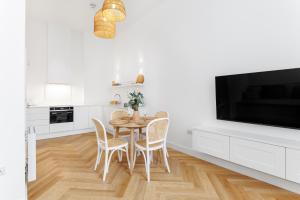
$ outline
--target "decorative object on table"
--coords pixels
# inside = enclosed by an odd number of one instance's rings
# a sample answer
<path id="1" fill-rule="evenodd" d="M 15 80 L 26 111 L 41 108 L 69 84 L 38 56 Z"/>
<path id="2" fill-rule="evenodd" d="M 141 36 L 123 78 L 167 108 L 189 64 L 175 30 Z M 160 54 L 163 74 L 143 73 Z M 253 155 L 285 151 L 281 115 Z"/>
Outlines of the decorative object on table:
<path id="1" fill-rule="evenodd" d="M 128 103 L 125 103 L 124 106 L 126 108 L 130 107 L 134 111 L 132 117 L 133 120 L 135 121 L 139 121 L 140 117 L 139 111 L 139 107 L 144 105 L 144 96 L 141 92 L 137 91 L 133 91 L 135 92 L 130 92 L 128 98 L 129 96 L 129 100 Z"/>
<path id="2" fill-rule="evenodd" d="M 96 37 L 104 38 L 107 39 L 111 39 L 115 37 L 116 27 L 115 22 L 109 21 L 103 16 L 103 13 L 101 9 L 96 13 L 96 14 L 94 17 L 94 33 Z"/>
<path id="3" fill-rule="evenodd" d="M 137 84 L 143 84 L 144 82 L 144 75 L 142 74 L 138 74 L 136 81 Z"/>

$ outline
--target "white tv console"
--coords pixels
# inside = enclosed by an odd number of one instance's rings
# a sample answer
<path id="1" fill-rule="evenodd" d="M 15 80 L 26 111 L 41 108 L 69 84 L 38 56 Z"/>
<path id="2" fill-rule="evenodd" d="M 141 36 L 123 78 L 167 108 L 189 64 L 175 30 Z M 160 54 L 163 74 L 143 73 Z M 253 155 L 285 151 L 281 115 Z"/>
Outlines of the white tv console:
<path id="1" fill-rule="evenodd" d="M 246 167 L 290 181 L 300 184 L 300 141 L 285 139 L 246 132 L 212 127 L 199 126 L 192 129 L 192 144 L 193 150 L 213 156 Z"/>

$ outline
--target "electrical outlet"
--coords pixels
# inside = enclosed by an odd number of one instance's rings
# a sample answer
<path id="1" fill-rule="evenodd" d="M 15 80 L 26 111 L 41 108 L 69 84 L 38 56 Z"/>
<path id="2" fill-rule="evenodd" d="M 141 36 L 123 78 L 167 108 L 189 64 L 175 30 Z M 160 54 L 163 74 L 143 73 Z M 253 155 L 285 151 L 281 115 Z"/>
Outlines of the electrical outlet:
<path id="1" fill-rule="evenodd" d="M 0 176 L 4 176 L 6 174 L 6 170 L 4 166 L 0 166 Z"/>

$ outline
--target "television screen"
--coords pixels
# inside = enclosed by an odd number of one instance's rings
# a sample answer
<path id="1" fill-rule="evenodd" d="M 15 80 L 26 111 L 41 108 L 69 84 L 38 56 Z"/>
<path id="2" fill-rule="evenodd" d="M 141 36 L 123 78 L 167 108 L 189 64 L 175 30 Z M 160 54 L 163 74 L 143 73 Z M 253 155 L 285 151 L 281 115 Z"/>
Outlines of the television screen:
<path id="1" fill-rule="evenodd" d="M 216 95 L 217 119 L 268 125 L 295 128 L 300 128 L 300 68 L 295 69 L 291 69 L 272 71 L 252 73 L 223 76 L 217 76 L 215 79 Z"/>

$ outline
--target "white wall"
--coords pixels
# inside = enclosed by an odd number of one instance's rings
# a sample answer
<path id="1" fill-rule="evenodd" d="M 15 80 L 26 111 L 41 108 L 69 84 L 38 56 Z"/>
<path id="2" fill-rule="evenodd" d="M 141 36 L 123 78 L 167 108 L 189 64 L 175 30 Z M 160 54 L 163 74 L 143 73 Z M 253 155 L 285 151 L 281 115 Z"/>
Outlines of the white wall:
<path id="1" fill-rule="evenodd" d="M 1 109 L 0 116 L 0 166 L 4 166 L 6 169 L 6 173 L 4 176 L 0 176 L 0 199 L 17 200 L 25 199 L 25 176 L 24 172 L 25 166 L 25 100 L 25 0 L 6 0 L 4 1 L 0 1 L 0 44 L 1 42 L 0 51 L 1 56 L 0 63 L 0 86 L 1 96 L 0 105 Z"/>
<path id="2" fill-rule="evenodd" d="M 151 52 L 139 51 L 140 50 L 144 50 L 138 46 L 135 42 L 131 40 L 133 38 L 121 38 L 121 32 L 117 32 L 117 39 L 111 40 L 97 38 L 91 33 L 85 33 L 84 42 L 84 62 L 86 76 L 85 85 L 85 103 L 87 104 L 108 105 L 110 100 L 114 97 L 114 94 L 121 94 L 123 103 L 128 100 L 128 92 L 133 90 L 136 88 L 124 88 L 116 89 L 111 86 L 113 80 L 119 79 L 117 81 L 122 83 L 127 82 L 135 82 L 138 74 L 142 70 L 145 75 L 145 85 L 140 89 L 146 96 L 145 102 L 146 110 L 142 108 L 142 112 L 152 113 L 153 107 L 157 104 L 160 97 L 158 94 L 161 80 L 158 65 L 161 60 L 157 59 L 157 55 Z M 122 39 L 129 40 L 128 42 L 122 41 Z M 149 76 L 153 80 L 148 80 Z M 147 61 L 152 60 L 152 63 Z"/>
<path id="3" fill-rule="evenodd" d="M 187 147 L 191 147 L 191 139 L 187 132 L 189 128 L 202 123 L 207 124 L 215 124 L 238 129 L 245 128 L 266 134 L 288 137 L 299 139 L 300 135 L 299 131 L 271 127 L 228 122 L 222 122 L 215 120 L 215 106 L 214 79 L 215 75 L 242 73 L 296 67 L 300 67 L 300 42 L 299 38 L 300 26 L 299 20 L 300 16 L 300 2 L 296 0 L 229 0 L 225 1 L 219 0 L 187 0 L 183 2 L 178 0 L 165 0 L 157 7 L 124 32 L 120 32 L 115 42 L 115 62 L 120 63 L 121 75 L 128 76 L 134 74 L 137 69 L 137 63 L 140 55 L 144 60 L 144 68 L 146 80 L 147 94 L 146 98 L 151 102 L 153 110 L 166 110 L 170 112 L 171 120 L 171 127 L 169 135 L 169 141 Z"/>
<path id="4" fill-rule="evenodd" d="M 114 45 L 114 40 L 109 40 L 97 38 L 91 33 L 84 33 L 84 57 L 85 77 L 85 82 L 84 86 L 85 90 L 84 97 L 85 95 L 85 103 L 93 105 L 106 105 L 111 99 L 111 82 L 113 79 L 113 75 L 114 53 L 113 49 Z"/>

